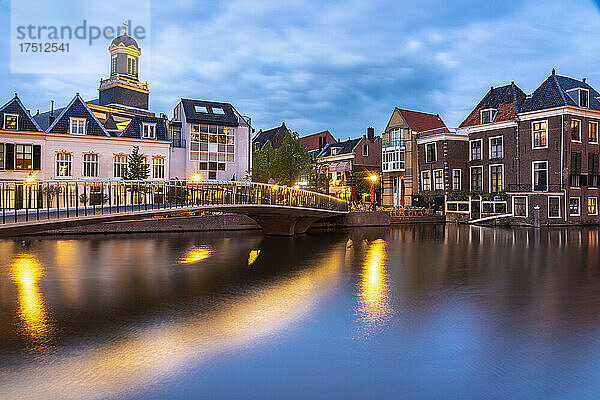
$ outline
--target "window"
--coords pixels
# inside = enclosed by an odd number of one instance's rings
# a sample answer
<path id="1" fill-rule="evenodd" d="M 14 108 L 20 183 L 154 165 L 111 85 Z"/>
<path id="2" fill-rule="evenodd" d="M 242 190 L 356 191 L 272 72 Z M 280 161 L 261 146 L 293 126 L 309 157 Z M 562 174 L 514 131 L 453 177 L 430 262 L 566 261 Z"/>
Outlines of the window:
<path id="1" fill-rule="evenodd" d="M 532 148 L 547 148 L 548 144 L 547 139 L 548 138 L 547 121 L 541 121 L 537 122 L 532 122 Z"/>
<path id="2" fill-rule="evenodd" d="M 336 147 L 332 147 L 331 149 L 331 153 L 332 157 L 333 155 L 337 155 L 339 150 L 340 149 Z"/>
<path id="3" fill-rule="evenodd" d="M 127 61 L 127 70 L 129 75 L 137 76 L 137 65 L 136 60 L 134 57 L 128 56 Z"/>
<path id="4" fill-rule="evenodd" d="M 459 169 L 454 169 L 453 172 L 453 190 L 458 191 L 462 190 L 461 189 L 462 171 Z"/>
<path id="5" fill-rule="evenodd" d="M 363 157 L 368 157 L 369 151 L 368 152 L 369 148 L 368 145 L 364 144 L 362 148 L 362 153 Z"/>
<path id="6" fill-rule="evenodd" d="M 483 184 L 482 186 L 483 180 L 483 167 L 479 166 L 481 167 L 472 167 L 471 170 L 471 190 L 474 191 L 482 191 L 483 189 Z"/>
<path id="7" fill-rule="evenodd" d="M 502 135 L 497 137 L 493 137 L 489 139 L 490 153 L 489 158 L 492 159 L 498 159 L 503 158 L 503 139 Z"/>
<path id="8" fill-rule="evenodd" d="M 32 163 L 33 155 L 33 146 L 25 144 L 15 144 L 15 169 L 20 170 L 31 170 L 33 167 Z"/>
<path id="9" fill-rule="evenodd" d="M 490 193 L 496 193 L 502 191 L 503 187 L 503 165 L 490 165 Z"/>
<path id="10" fill-rule="evenodd" d="M 5 158 L 4 148 L 4 144 L 2 143 L 0 143 L 0 170 L 4 170 L 5 166 L 4 160 Z"/>
<path id="11" fill-rule="evenodd" d="M 254 149 L 255 151 L 259 151 L 260 149 L 260 144 L 259 142 L 255 142 L 254 145 Z"/>
<path id="12" fill-rule="evenodd" d="M 582 183 L 581 180 L 581 176 L 582 156 L 581 152 L 571 152 L 570 180 L 570 187 L 580 187 Z"/>
<path id="13" fill-rule="evenodd" d="M 18 119 L 19 115 L 17 114 L 4 114 L 4 129 L 7 130 L 18 130 Z"/>
<path id="14" fill-rule="evenodd" d="M 588 215 L 598 215 L 597 202 L 597 197 L 588 197 Z"/>
<path id="15" fill-rule="evenodd" d="M 85 118 L 70 118 L 70 125 L 69 132 L 72 134 L 83 135 L 85 134 L 85 130 L 86 120 Z"/>
<path id="16" fill-rule="evenodd" d="M 434 190 L 443 190 L 443 172 L 440 168 L 440 170 L 435 170 L 433 171 L 434 177 Z"/>
<path id="17" fill-rule="evenodd" d="M 231 163 L 235 162 L 235 128 L 209 125 L 192 125 L 192 132 L 190 138 L 190 160 L 200 162 L 197 168 L 200 170 L 207 170 L 209 161 L 226 163 L 227 162 Z M 260 151 L 260 143 L 256 142 L 252 145 L 255 151 Z"/>
<path id="18" fill-rule="evenodd" d="M 588 137 L 589 143 L 599 144 L 598 143 L 598 123 L 596 122 L 589 122 L 588 127 Z"/>
<path id="19" fill-rule="evenodd" d="M 195 108 L 195 112 L 200 113 L 208 113 L 206 106 L 202 106 L 196 105 Z"/>
<path id="20" fill-rule="evenodd" d="M 528 215 L 528 205 L 527 207 L 528 200 L 526 196 L 514 196 L 513 199 L 513 215 L 516 217 L 527 217 Z"/>
<path id="21" fill-rule="evenodd" d="M 147 123 L 143 123 L 142 126 L 142 138 L 147 139 L 155 139 L 156 137 L 155 131 L 156 125 L 154 124 Z"/>
<path id="22" fill-rule="evenodd" d="M 495 118 L 497 111 L 496 109 L 488 109 L 484 110 L 481 110 L 481 124 L 484 124 L 493 122 Z"/>
<path id="23" fill-rule="evenodd" d="M 224 109 L 219 107 L 212 107 L 212 110 L 214 114 L 221 115 L 225 115 Z"/>
<path id="24" fill-rule="evenodd" d="M 397 147 L 393 148 L 387 148 L 383 150 L 382 159 L 382 169 L 385 171 L 396 171 L 405 169 L 405 151 Z"/>
<path id="25" fill-rule="evenodd" d="M 474 140 L 470 142 L 470 156 L 471 161 L 475 161 L 483 159 L 482 158 L 482 139 L 478 139 L 480 140 Z"/>
<path id="26" fill-rule="evenodd" d="M 428 143 L 426 144 L 425 145 L 425 149 L 426 155 L 425 153 L 426 158 L 426 162 L 430 163 L 433 162 L 437 161 L 437 157 L 436 144 L 434 143 Z"/>
<path id="27" fill-rule="evenodd" d="M 152 165 L 152 177 L 155 179 L 164 179 L 165 177 L 165 158 L 161 156 L 153 156 L 152 159 L 153 164 Z"/>
<path id="28" fill-rule="evenodd" d="M 87 153 L 83 155 L 83 177 L 98 177 L 99 154 Z"/>
<path id="29" fill-rule="evenodd" d="M 556 196 L 549 196 L 548 199 L 548 217 L 551 218 L 560 218 L 560 197 Z"/>
<path id="30" fill-rule="evenodd" d="M 580 216 L 580 198 L 578 197 L 571 197 L 569 200 L 569 215 L 572 216 Z"/>
<path id="31" fill-rule="evenodd" d="M 113 177 L 116 178 L 124 178 L 126 177 L 127 165 L 127 156 L 125 155 L 114 155 L 113 162 Z"/>
<path id="32" fill-rule="evenodd" d="M 116 75 L 117 71 L 117 55 L 115 54 L 114 53 L 111 57 L 111 75 Z"/>
<path id="33" fill-rule="evenodd" d="M 60 152 L 56 154 L 56 177 L 72 177 L 72 154 L 70 153 Z"/>
<path id="34" fill-rule="evenodd" d="M 533 191 L 548 191 L 548 161 L 536 161 L 532 163 L 533 179 Z"/>
<path id="35" fill-rule="evenodd" d="M 572 141 L 581 142 L 581 124 L 579 120 L 577 120 L 573 119 L 572 121 L 571 119 L 571 139 Z"/>
<path id="36" fill-rule="evenodd" d="M 586 89 L 579 89 L 579 106 L 582 107 L 588 107 L 589 105 L 589 100 L 588 102 L 589 95 L 589 91 Z"/>
<path id="37" fill-rule="evenodd" d="M 425 191 L 430 191 L 431 189 L 431 172 L 429 171 L 422 171 L 422 190 Z"/>
<path id="38" fill-rule="evenodd" d="M 599 157 L 598 153 L 589 153 L 588 156 L 588 183 L 587 181 L 589 187 L 598 187 L 599 181 L 598 183 L 599 165 Z"/>

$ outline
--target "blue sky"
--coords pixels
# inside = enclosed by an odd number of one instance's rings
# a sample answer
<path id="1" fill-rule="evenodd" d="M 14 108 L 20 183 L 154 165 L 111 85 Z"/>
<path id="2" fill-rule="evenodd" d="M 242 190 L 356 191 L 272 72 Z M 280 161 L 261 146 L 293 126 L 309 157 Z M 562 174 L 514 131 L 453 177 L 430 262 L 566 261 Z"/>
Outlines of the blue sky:
<path id="1" fill-rule="evenodd" d="M 287 126 L 303 135 L 326 129 L 342 139 L 361 135 L 369 125 L 382 132 L 395 106 L 440 114 L 450 127 L 456 127 L 490 87 L 514 81 L 529 94 L 556 68 L 558 73 L 578 78 L 587 77 L 589 83 L 600 89 L 600 17 L 597 4 L 592 0 L 499 2 L 422 0 L 417 3 L 409 1 L 288 1 L 282 2 L 245 0 L 219 1 L 152 1 L 151 50 L 141 61 L 141 79 L 150 81 L 152 111 L 170 113 L 179 96 L 230 102 L 243 114 L 250 116 L 256 129 L 267 129 L 285 122 Z M 31 110 L 48 109 L 50 98 L 64 106 L 77 91 L 88 99 L 97 97 L 98 80 L 108 75 L 108 53 L 105 47 L 96 47 L 106 53 L 106 64 L 90 66 L 90 74 L 64 75 L 11 74 L 9 66 L 10 1 L 0 0 L 1 46 L 5 55 L 0 61 L 0 94 L 7 101 L 16 91 Z M 122 19 L 135 18 L 135 11 L 129 11 Z"/>

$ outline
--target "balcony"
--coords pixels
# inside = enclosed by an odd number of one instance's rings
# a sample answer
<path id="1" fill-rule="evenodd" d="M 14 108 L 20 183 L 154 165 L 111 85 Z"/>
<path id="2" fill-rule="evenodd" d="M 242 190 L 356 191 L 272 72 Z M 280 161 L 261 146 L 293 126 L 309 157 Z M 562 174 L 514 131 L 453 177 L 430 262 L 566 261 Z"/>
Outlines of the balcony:
<path id="1" fill-rule="evenodd" d="M 563 190 L 562 186 L 559 184 L 539 184 L 535 185 L 529 184 L 508 184 L 508 192 L 518 192 L 516 193 L 525 192 L 557 192 Z"/>
<path id="2" fill-rule="evenodd" d="M 383 148 L 390 147 L 400 147 L 404 148 L 405 146 L 405 141 L 402 139 L 387 139 L 382 141 L 382 146 Z"/>

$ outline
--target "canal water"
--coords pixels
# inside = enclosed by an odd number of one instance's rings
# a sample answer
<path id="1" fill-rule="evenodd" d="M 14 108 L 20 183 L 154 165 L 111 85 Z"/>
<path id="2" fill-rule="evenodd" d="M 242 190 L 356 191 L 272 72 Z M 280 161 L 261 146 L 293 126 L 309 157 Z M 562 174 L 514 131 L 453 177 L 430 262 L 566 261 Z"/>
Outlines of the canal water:
<path id="1" fill-rule="evenodd" d="M 584 228 L 560 230 L 498 229 L 449 225 L 422 225 L 397 228 L 318 232 L 291 238 L 264 237 L 254 232 L 45 237 L 0 241 L 0 399 L 519 399 L 600 399 L 600 229 Z"/>

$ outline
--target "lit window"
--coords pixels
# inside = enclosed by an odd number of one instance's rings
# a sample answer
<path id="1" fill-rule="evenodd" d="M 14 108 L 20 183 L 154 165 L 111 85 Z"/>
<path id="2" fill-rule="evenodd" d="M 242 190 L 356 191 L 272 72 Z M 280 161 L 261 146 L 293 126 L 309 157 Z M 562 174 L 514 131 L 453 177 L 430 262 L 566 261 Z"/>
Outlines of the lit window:
<path id="1" fill-rule="evenodd" d="M 127 167 L 127 156 L 125 155 L 115 155 L 113 159 L 113 177 L 116 178 L 124 178 L 126 177 Z"/>
<path id="2" fill-rule="evenodd" d="M 97 154 L 88 153 L 83 155 L 83 177 L 98 177 L 98 171 L 99 155 Z"/>
<path id="3" fill-rule="evenodd" d="M 212 107 L 212 110 L 214 114 L 220 115 L 224 115 L 225 113 L 223 108 L 217 107 Z"/>
<path id="4" fill-rule="evenodd" d="M 431 172 L 429 171 L 422 171 L 422 190 L 425 191 L 430 191 L 431 189 Z"/>
<path id="5" fill-rule="evenodd" d="M 459 169 L 454 169 L 453 172 L 453 190 L 458 191 L 462 190 L 461 189 L 461 179 L 462 171 Z"/>
<path id="6" fill-rule="evenodd" d="M 490 192 L 495 193 L 500 192 L 503 188 L 503 165 L 490 165 Z"/>
<path id="7" fill-rule="evenodd" d="M 443 190 L 443 171 L 441 170 L 435 170 L 433 171 L 434 175 L 434 190 Z"/>
<path id="8" fill-rule="evenodd" d="M 147 123 L 143 123 L 142 126 L 142 138 L 147 139 L 155 139 L 156 137 L 155 131 L 156 125 L 154 124 Z"/>
<path id="9" fill-rule="evenodd" d="M 426 162 L 433 162 L 437 161 L 436 143 L 428 143 L 424 146 L 426 146 L 425 153 L 426 158 Z"/>
<path id="10" fill-rule="evenodd" d="M 111 75 L 116 75 L 117 71 L 117 55 L 115 54 L 114 53 L 111 57 Z"/>
<path id="11" fill-rule="evenodd" d="M 578 197 L 571 197 L 569 200 L 569 215 L 572 216 L 579 216 L 580 214 L 580 198 Z"/>
<path id="12" fill-rule="evenodd" d="M 72 177 L 72 154 L 70 153 L 60 152 L 56 154 L 56 177 Z"/>
<path id="13" fill-rule="evenodd" d="M 474 191 L 482 191 L 483 189 L 483 167 L 472 167 L 471 170 L 471 190 Z"/>
<path id="14" fill-rule="evenodd" d="M 71 134 L 84 135 L 85 135 L 86 119 L 84 118 L 70 118 L 70 126 L 69 131 Z"/>
<path id="15" fill-rule="evenodd" d="M 31 170 L 33 167 L 32 163 L 33 157 L 33 146 L 24 144 L 15 144 L 15 169 L 20 170 Z"/>
<path id="16" fill-rule="evenodd" d="M 207 107 L 205 106 L 195 105 L 195 112 L 200 113 L 208 113 Z"/>
<path id="17" fill-rule="evenodd" d="M 20 117 L 16 114 L 4 114 L 4 129 L 7 130 L 18 130 L 18 117 Z"/>
<path id="18" fill-rule="evenodd" d="M 588 127 L 589 125 L 589 134 L 588 139 L 590 143 L 594 143 L 597 144 L 598 142 L 598 123 L 596 122 L 589 122 Z"/>
<path id="19" fill-rule="evenodd" d="M 479 140 L 474 140 L 470 142 L 470 156 L 472 161 L 482 160 L 482 141 L 481 139 Z"/>
<path id="20" fill-rule="evenodd" d="M 496 159 L 503 158 L 503 137 L 494 137 L 490 138 L 490 159 Z"/>
<path id="21" fill-rule="evenodd" d="M 481 111 L 481 124 L 484 124 L 493 122 L 495 118 L 497 111 L 496 109 L 487 109 Z"/>
<path id="22" fill-rule="evenodd" d="M 547 121 L 541 121 L 539 122 L 533 122 L 532 127 L 532 136 L 533 148 L 547 148 Z"/>
<path id="23" fill-rule="evenodd" d="M 560 197 L 556 196 L 550 196 L 548 199 L 548 217 L 551 218 L 560 218 Z"/>
<path id="24" fill-rule="evenodd" d="M 579 120 L 571 120 L 571 140 L 574 141 L 581 142 L 581 125 Z"/>
<path id="25" fill-rule="evenodd" d="M 513 199 L 513 215 L 516 217 L 527 217 L 527 213 L 528 209 L 527 204 L 527 197 L 525 196 L 514 196 Z"/>
<path id="26" fill-rule="evenodd" d="M 598 215 L 597 202 L 597 197 L 589 197 L 588 200 L 588 215 Z"/>
<path id="27" fill-rule="evenodd" d="M 152 159 L 153 164 L 152 167 L 152 177 L 155 179 L 164 179 L 165 177 L 165 158 L 161 156 L 153 156 Z"/>

